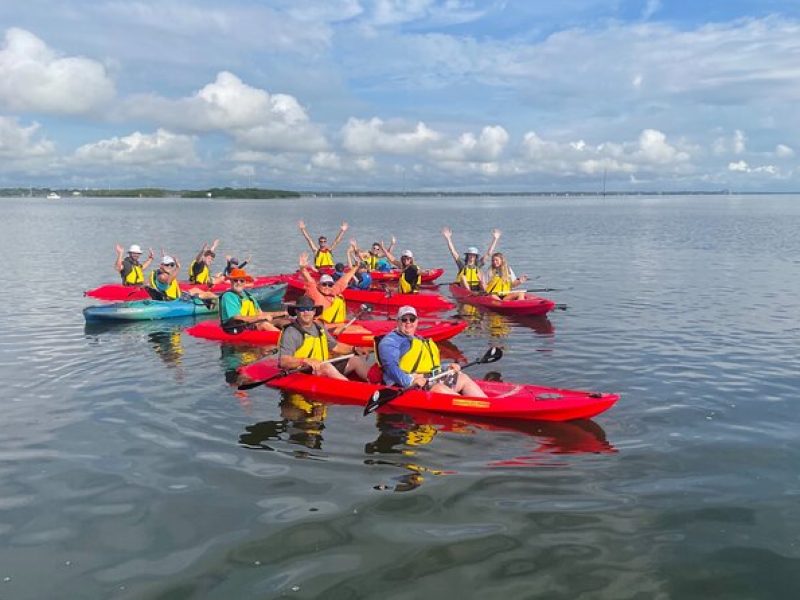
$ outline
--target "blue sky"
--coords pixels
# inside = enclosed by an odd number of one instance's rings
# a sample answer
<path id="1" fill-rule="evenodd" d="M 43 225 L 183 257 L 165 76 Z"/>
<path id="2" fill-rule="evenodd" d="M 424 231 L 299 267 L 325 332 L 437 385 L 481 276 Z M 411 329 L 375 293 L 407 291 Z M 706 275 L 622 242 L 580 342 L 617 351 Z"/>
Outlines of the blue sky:
<path id="1" fill-rule="evenodd" d="M 563 0 L 559 2 L 441 0 L 197 1 L 161 0 L 30 0 L 3 7 L 0 19 L 0 186 L 105 187 L 159 186 L 192 188 L 253 185 L 304 190 L 450 190 L 455 191 L 598 190 L 605 174 L 608 189 L 778 191 L 800 190 L 800 5 L 774 0 L 707 3 L 663 0 Z"/>

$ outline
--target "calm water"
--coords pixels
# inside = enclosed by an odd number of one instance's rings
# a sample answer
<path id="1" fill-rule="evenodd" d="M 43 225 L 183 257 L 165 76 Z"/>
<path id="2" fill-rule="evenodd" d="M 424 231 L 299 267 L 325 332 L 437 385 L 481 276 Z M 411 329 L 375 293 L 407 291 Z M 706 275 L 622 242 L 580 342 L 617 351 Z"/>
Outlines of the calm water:
<path id="1" fill-rule="evenodd" d="M 754 197 L 413 199 L 401 198 L 251 202 L 175 200 L 0 199 L 6 314 L 0 325 L 0 374 L 3 380 L 0 462 L 0 598 L 421 598 L 445 593 L 487 598 L 791 598 L 800 591 L 800 460 L 798 390 L 800 367 L 800 197 Z M 180 334 L 187 321 L 86 329 L 81 291 L 115 279 L 113 245 L 137 243 L 175 253 L 186 263 L 204 240 L 221 237 L 221 254 L 252 255 L 256 273 L 289 271 L 305 246 L 294 223 L 304 217 L 313 235 L 332 235 L 343 218 L 363 246 L 391 232 L 427 266 L 453 266 L 438 229 L 450 224 L 458 247 L 487 244 L 492 226 L 503 230 L 501 245 L 517 271 L 538 277 L 533 285 L 562 289 L 546 295 L 570 307 L 543 320 L 519 322 L 471 314 L 471 328 L 446 349 L 451 355 L 478 356 L 490 341 L 505 344 L 507 357 L 493 366 L 505 379 L 622 393 L 618 406 L 589 422 L 498 427 L 425 415 L 372 415 L 364 419 L 358 407 L 313 405 L 262 387 L 238 396 L 225 372 L 259 356 L 256 350 L 236 351 Z"/>

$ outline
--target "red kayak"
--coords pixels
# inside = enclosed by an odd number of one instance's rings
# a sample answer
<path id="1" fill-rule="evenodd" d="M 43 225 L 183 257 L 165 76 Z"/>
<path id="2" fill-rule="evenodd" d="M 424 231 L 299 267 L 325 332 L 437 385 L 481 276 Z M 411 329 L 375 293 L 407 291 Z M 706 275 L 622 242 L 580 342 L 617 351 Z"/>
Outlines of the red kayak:
<path id="1" fill-rule="evenodd" d="M 454 304 L 438 294 L 429 293 L 401 294 L 377 290 L 360 290 L 348 288 L 343 292 L 343 296 L 346 301 L 354 303 L 364 303 L 383 308 L 398 308 L 405 305 L 412 306 L 421 312 L 427 312 L 446 311 L 455 308 Z M 285 280 L 291 289 L 300 291 L 305 290 L 304 280 L 294 277 Z"/>
<path id="2" fill-rule="evenodd" d="M 511 300 L 505 301 L 496 299 L 489 295 L 471 292 L 461 285 L 453 283 L 449 287 L 451 293 L 456 300 L 460 302 L 491 310 L 498 313 L 510 315 L 543 315 L 553 310 L 556 306 L 555 302 L 529 293 L 525 293 L 525 298 L 520 300 Z"/>
<path id="3" fill-rule="evenodd" d="M 195 337 L 235 344 L 256 345 L 277 345 L 280 333 L 276 331 L 245 331 L 239 334 L 225 333 L 218 320 L 207 320 L 186 329 L 187 333 Z M 348 345 L 364 347 L 372 347 L 374 336 L 386 334 L 396 327 L 396 322 L 392 320 L 357 320 L 352 324 L 367 329 L 370 333 L 345 331 L 337 336 L 338 341 Z M 455 336 L 467 327 L 467 322 L 460 320 L 422 320 L 417 331 L 417 335 L 432 339 L 437 342 L 447 340 Z"/>
<path id="4" fill-rule="evenodd" d="M 409 409 L 430 411 L 456 415 L 496 419 L 563 421 L 590 418 L 610 408 L 620 397 L 615 394 L 569 390 L 532 385 L 490 381 L 474 380 L 489 397 L 483 398 L 447 395 L 418 389 L 408 391 L 378 410 L 383 411 L 392 408 L 396 410 Z M 298 393 L 311 398 L 365 406 L 374 393 L 387 386 L 357 381 L 332 379 L 327 377 L 296 373 L 272 379 L 267 385 L 284 390 Z M 281 373 L 274 358 L 260 361 L 239 369 L 240 374 L 248 380 L 260 381 Z"/>
<path id="5" fill-rule="evenodd" d="M 369 271 L 373 282 L 397 282 L 401 275 L 401 271 L 396 269 L 387 272 L 381 271 Z M 429 269 L 420 271 L 421 279 L 421 283 L 429 283 L 434 281 L 444 273 L 444 269 Z M 318 272 L 329 274 L 333 274 L 334 270 L 329 267 L 322 267 Z M 312 276 L 317 276 L 311 270 Z"/>
<path id="6" fill-rule="evenodd" d="M 151 299 L 144 287 L 130 286 L 125 286 L 121 284 L 106 284 L 84 292 L 84 295 L 101 300 L 114 302 L 144 300 Z M 279 275 L 277 276 L 268 276 L 256 277 L 252 287 L 257 287 L 274 284 L 283 281 L 283 277 Z M 218 294 L 230 289 L 230 284 L 226 282 L 211 286 L 210 291 Z M 180 281 L 179 286 L 182 291 L 187 291 L 190 289 L 198 287 L 208 289 L 204 286 L 186 281 Z"/>

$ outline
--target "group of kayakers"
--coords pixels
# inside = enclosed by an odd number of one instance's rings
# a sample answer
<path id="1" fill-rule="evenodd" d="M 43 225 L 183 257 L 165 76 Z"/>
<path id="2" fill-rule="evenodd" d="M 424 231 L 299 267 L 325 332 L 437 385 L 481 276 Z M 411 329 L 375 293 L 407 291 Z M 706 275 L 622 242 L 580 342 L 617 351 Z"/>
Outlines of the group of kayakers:
<path id="1" fill-rule="evenodd" d="M 146 280 L 144 272 L 155 260 L 152 248 L 143 262 L 141 246 L 130 245 L 126 257 L 122 245 L 116 245 L 117 256 L 115 266 L 125 286 L 145 286 L 153 299 L 175 300 L 187 293 L 202 300 L 219 302 L 220 324 L 226 332 L 235 334 L 247 330 L 280 330 L 279 359 L 281 368 L 292 369 L 305 366 L 317 374 L 340 379 L 352 374 L 362 379 L 404 387 L 425 387 L 438 392 L 482 397 L 485 393 L 454 363 L 443 368 L 435 342 L 417 336 L 418 316 L 415 307 L 403 306 L 397 311 L 395 329 L 378 339 L 374 347 L 376 362 L 371 369 L 365 360 L 369 353 L 337 342 L 335 337 L 346 327 L 359 328 L 346 322 L 347 312 L 343 292 L 349 287 L 370 288 L 372 272 L 399 270 L 398 291 L 404 294 L 418 293 L 422 280 L 422 269 L 416 264 L 412 250 L 403 250 L 398 257 L 394 255 L 395 237 L 387 247 L 383 241 L 375 241 L 368 250 L 361 249 L 354 238 L 347 247 L 347 265 L 335 261 L 333 253 L 350 227 L 342 222 L 333 243 L 329 245 L 325 236 L 318 236 L 316 243 L 301 220 L 297 225 L 313 254 L 313 266 L 308 253 L 300 253 L 298 267 L 306 287 L 304 293 L 286 312 L 265 313 L 247 289 L 254 279 L 244 268 L 249 260 L 241 263 L 235 257 L 227 256 L 224 270 L 215 274 L 211 271 L 220 240 L 203 244 L 188 269 L 189 282 L 197 285 L 182 293 L 177 281 L 181 265 L 177 258 L 163 253 L 160 262 Z M 495 229 L 485 253 L 470 245 L 462 255 L 455 249 L 451 228 L 445 227 L 442 232 L 457 268 L 456 282 L 473 292 L 491 295 L 499 300 L 511 301 L 526 295 L 512 290 L 528 279 L 525 275 L 517 277 L 502 254 L 495 251 L 502 232 Z M 210 288 L 225 281 L 230 282 L 230 288 L 218 297 Z M 347 359 L 329 362 L 337 354 Z"/>

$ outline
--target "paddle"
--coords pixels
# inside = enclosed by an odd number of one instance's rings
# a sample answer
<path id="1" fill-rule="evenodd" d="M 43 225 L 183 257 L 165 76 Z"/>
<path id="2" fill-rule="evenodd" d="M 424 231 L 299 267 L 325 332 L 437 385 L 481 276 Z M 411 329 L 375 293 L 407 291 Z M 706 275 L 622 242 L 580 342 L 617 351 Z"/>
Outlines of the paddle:
<path id="1" fill-rule="evenodd" d="M 412 386 L 407 388 L 383 388 L 374 392 L 364 409 L 363 415 L 365 416 L 398 397 L 414 389 L 419 389 Z M 473 361 L 467 363 L 461 366 L 462 370 L 477 364 L 487 364 L 495 362 L 501 359 L 503 355 L 502 348 L 495 346 L 491 346 L 483 356 Z M 448 369 L 439 374 L 428 379 L 429 383 L 453 373 Z"/>
<path id="2" fill-rule="evenodd" d="M 308 372 L 311 368 L 307 365 L 305 365 L 292 369 L 285 369 L 280 371 L 276 374 L 266 379 L 239 385 L 236 389 L 243 391 L 252 389 L 258 387 L 275 379 L 304 371 Z M 333 363 L 348 359 L 356 355 L 352 353 L 322 361 L 320 364 Z"/>

